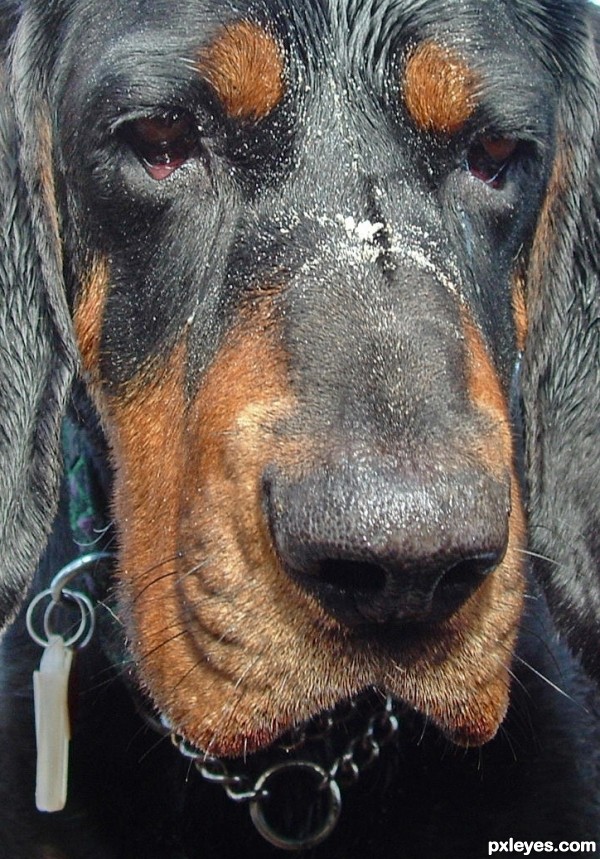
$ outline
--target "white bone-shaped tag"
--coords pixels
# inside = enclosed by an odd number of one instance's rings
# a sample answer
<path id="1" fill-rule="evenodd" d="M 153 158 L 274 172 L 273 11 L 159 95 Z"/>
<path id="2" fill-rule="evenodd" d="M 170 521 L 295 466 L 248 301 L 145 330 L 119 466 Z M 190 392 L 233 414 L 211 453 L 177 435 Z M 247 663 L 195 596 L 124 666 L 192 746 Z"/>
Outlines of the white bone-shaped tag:
<path id="1" fill-rule="evenodd" d="M 65 807 L 67 795 L 68 765 L 68 749 L 70 737 L 70 724 L 68 708 L 68 697 L 69 677 L 73 652 L 59 635 L 51 635 L 42 655 L 39 670 L 34 672 L 34 697 L 37 755 L 36 784 L 36 806 L 38 810 L 46 812 L 57 812 Z"/>

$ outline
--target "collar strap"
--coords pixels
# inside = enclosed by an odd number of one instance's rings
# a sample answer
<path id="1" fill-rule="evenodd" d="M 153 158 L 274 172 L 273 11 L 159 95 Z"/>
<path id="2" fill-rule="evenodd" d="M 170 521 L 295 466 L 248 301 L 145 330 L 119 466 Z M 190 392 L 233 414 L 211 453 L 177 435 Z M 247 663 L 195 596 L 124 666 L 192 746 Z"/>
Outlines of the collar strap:
<path id="1" fill-rule="evenodd" d="M 67 481 L 69 505 L 69 522 L 74 542 L 83 550 L 88 550 L 97 545 L 107 530 L 107 523 L 101 511 L 102 507 L 97 477 L 90 453 L 86 430 L 70 416 L 66 416 L 62 425 L 62 449 L 65 473 Z"/>

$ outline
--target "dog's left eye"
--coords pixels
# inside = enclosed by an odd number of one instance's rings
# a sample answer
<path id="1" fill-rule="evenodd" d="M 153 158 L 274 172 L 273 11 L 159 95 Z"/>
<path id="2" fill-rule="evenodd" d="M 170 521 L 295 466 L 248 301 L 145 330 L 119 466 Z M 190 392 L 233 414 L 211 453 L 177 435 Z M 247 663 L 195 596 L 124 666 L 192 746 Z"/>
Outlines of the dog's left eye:
<path id="1" fill-rule="evenodd" d="M 504 183 L 506 170 L 517 151 L 518 143 L 514 138 L 496 137 L 482 137 L 472 144 L 467 155 L 467 165 L 470 172 L 473 176 L 483 181 L 494 189 L 500 189 Z"/>
<path id="2" fill-rule="evenodd" d="M 197 131 L 192 117 L 186 113 L 172 112 L 159 116 L 141 118 L 127 123 L 123 132 L 124 139 L 133 150 L 150 176 L 157 181 L 167 178 L 197 153 L 198 147 Z"/>

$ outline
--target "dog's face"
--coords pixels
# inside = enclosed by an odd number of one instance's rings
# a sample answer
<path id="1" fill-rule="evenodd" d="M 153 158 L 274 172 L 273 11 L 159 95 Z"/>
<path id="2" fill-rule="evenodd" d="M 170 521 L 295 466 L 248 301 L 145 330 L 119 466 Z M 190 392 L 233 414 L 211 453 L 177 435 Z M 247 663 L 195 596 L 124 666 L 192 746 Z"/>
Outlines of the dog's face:
<path id="1" fill-rule="evenodd" d="M 549 71 L 550 14 L 537 3 L 391 0 L 380 2 L 182 2 L 111 3 L 93 7 L 70 1 L 60 23 L 62 51 L 50 63 L 53 191 L 47 147 L 46 193 L 56 195 L 74 327 L 85 376 L 111 448 L 115 475 L 113 507 L 119 539 L 119 605 L 139 680 L 168 720 L 194 744 L 228 756 L 265 746 L 286 728 L 372 685 L 421 710 L 457 742 L 476 745 L 493 736 L 506 710 L 511 660 L 524 594 L 525 518 L 511 415 L 511 390 L 528 323 L 522 287 L 561 177 L 555 129 L 559 88 Z"/>

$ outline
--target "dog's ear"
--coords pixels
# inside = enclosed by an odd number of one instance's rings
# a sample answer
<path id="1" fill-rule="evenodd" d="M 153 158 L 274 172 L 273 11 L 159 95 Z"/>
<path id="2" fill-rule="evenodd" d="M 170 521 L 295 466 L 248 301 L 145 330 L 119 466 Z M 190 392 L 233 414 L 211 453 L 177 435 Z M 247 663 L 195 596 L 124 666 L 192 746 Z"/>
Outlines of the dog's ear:
<path id="1" fill-rule="evenodd" d="M 530 550 L 560 629 L 593 675 L 600 681 L 600 188 L 598 112 L 599 69 L 594 40 L 594 13 L 590 9 L 587 20 L 571 17 L 554 52 L 555 68 L 562 68 L 562 97 L 557 118 L 555 159 L 546 199 L 539 219 L 527 277 L 528 337 L 524 356 L 522 384 L 529 491 Z M 547 0 L 547 6 L 559 7 L 555 0 Z"/>
<path id="2" fill-rule="evenodd" d="M 32 24 L 25 14 L 15 29 L 10 57 L 2 69 L 0 52 L 0 497 L 0 625 L 10 615 L 31 578 L 48 533 L 55 512 L 59 466 L 59 436 L 61 417 L 75 366 L 75 354 L 63 282 L 58 221 L 53 187 L 51 125 L 43 93 L 39 55 L 35 51 Z"/>

